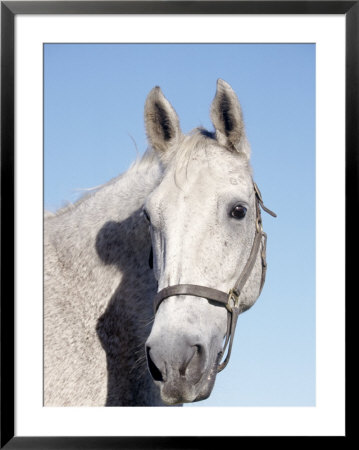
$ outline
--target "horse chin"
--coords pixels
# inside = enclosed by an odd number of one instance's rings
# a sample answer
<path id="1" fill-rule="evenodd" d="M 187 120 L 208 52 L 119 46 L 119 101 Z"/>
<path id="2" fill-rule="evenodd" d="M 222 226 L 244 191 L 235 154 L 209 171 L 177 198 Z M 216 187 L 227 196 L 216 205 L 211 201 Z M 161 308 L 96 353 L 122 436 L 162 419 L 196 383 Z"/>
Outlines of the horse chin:
<path id="1" fill-rule="evenodd" d="M 162 383 L 161 382 L 160 389 L 162 401 L 167 405 L 171 405 L 172 406 L 184 403 L 193 403 L 207 399 L 210 395 L 213 389 L 216 377 L 218 364 L 216 363 L 202 376 L 201 380 L 194 385 L 184 377 L 180 377 L 176 379 L 172 379 Z"/>

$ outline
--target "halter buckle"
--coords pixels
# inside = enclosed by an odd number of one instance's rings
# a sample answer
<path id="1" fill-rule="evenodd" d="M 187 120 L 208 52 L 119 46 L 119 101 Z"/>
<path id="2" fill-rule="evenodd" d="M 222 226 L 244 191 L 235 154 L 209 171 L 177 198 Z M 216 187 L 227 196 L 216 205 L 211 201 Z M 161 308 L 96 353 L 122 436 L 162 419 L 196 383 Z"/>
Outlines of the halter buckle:
<path id="1" fill-rule="evenodd" d="M 240 294 L 235 288 L 231 288 L 228 295 L 228 301 L 226 305 L 226 309 L 231 313 L 232 313 L 234 308 L 238 309 L 239 305 L 239 298 Z M 233 303 L 233 305 L 231 305 L 231 300 Z"/>
<path id="2" fill-rule="evenodd" d="M 263 203 L 263 201 L 261 193 L 256 183 L 254 181 L 253 183 L 255 192 L 260 202 Z"/>

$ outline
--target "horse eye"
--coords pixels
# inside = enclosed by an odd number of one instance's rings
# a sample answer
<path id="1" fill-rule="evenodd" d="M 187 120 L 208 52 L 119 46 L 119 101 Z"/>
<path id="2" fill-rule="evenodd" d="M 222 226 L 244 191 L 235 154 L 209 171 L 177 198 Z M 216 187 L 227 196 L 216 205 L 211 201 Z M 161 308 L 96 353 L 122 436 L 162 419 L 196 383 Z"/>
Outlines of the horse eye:
<path id="1" fill-rule="evenodd" d="M 151 222 L 148 212 L 145 210 L 147 209 L 143 209 L 143 214 L 145 218 L 148 223 L 152 223 Z"/>
<path id="2" fill-rule="evenodd" d="M 230 215 L 236 219 L 240 219 L 239 220 L 244 218 L 246 214 L 247 210 L 244 206 L 240 205 L 236 205 L 232 210 Z"/>

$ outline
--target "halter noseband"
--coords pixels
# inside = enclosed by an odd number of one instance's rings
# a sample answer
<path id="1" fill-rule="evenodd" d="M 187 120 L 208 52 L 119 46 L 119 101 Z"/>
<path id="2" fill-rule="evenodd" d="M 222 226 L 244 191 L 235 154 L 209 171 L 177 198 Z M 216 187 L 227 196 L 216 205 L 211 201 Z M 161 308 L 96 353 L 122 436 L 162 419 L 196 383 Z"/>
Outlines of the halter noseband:
<path id="1" fill-rule="evenodd" d="M 240 295 L 244 286 L 250 275 L 255 264 L 262 240 L 263 240 L 261 255 L 262 265 L 262 271 L 259 295 L 261 293 L 265 280 L 267 266 L 266 259 L 266 246 L 267 236 L 262 227 L 261 208 L 275 218 L 276 214 L 264 206 L 261 194 L 256 183 L 253 182 L 256 202 L 256 227 L 254 239 L 249 257 L 234 286 L 228 293 L 211 288 L 198 285 L 188 284 L 180 284 L 167 287 L 158 292 L 154 300 L 154 309 L 156 313 L 161 303 L 168 297 L 180 295 L 187 295 L 205 298 L 210 301 L 217 303 L 221 306 L 225 306 L 227 310 L 227 330 L 224 344 L 220 356 L 222 360 L 228 345 L 227 354 L 225 360 L 217 366 L 217 372 L 222 371 L 228 363 L 231 353 L 234 335 L 237 321 L 239 314 L 243 311 L 243 307 L 240 303 Z"/>

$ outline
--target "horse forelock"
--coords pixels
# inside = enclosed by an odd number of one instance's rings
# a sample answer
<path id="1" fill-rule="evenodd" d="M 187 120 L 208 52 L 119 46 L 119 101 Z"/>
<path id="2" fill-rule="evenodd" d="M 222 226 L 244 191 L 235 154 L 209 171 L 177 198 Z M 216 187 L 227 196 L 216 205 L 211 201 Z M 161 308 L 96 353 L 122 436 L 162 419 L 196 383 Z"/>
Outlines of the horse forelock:
<path id="1" fill-rule="evenodd" d="M 190 163 L 198 161 L 201 164 L 205 163 L 209 169 L 210 161 L 214 161 L 214 167 L 220 162 L 227 163 L 231 168 L 233 163 L 240 166 L 245 171 L 251 173 L 251 166 L 246 152 L 242 152 L 232 151 L 220 143 L 217 138 L 216 133 L 201 127 L 197 127 L 188 134 L 182 136 L 181 140 L 173 150 L 168 152 L 168 155 L 161 155 L 161 161 L 164 165 L 165 171 L 173 171 L 175 178 L 179 172 L 183 171 L 187 174 Z"/>

